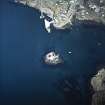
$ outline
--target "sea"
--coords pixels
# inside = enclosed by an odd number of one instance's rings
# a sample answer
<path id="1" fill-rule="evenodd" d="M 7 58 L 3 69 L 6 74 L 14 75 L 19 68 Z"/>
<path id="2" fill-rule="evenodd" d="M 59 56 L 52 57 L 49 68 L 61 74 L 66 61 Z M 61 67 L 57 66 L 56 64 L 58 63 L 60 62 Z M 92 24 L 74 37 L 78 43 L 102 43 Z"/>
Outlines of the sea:
<path id="1" fill-rule="evenodd" d="M 90 22 L 75 22 L 71 28 L 63 30 L 55 29 L 52 25 L 51 29 L 51 33 L 47 32 L 44 25 L 44 20 L 39 18 L 41 12 L 35 9 L 18 3 L 14 3 L 13 0 L 0 0 L 0 105 L 91 105 L 91 99 L 93 92 L 92 87 L 90 83 L 91 79 L 97 72 L 100 68 L 105 66 L 105 27 L 103 24 L 99 24 Z M 60 54 L 63 60 L 62 64 L 54 66 L 45 64 L 44 59 L 45 54 L 52 51 L 55 51 Z"/>

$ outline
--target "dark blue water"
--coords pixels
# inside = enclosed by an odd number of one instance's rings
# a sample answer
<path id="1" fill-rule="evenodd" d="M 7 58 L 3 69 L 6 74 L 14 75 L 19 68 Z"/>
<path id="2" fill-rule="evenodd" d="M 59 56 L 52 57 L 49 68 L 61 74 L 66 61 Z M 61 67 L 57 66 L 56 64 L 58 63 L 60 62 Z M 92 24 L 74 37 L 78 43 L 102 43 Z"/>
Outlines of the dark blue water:
<path id="1" fill-rule="evenodd" d="M 57 30 L 53 28 L 52 33 L 48 34 L 45 30 L 43 20 L 39 20 L 40 13 L 36 10 L 20 4 L 15 4 L 7 0 L 0 0 L 0 105 L 68 105 L 67 103 L 72 103 L 72 96 L 70 100 L 68 93 L 65 95 L 62 89 L 63 89 L 64 85 L 63 81 L 66 79 L 75 80 L 70 83 L 75 84 L 72 86 L 76 87 L 75 83 L 77 83 L 80 89 L 80 93 L 88 100 L 87 90 L 88 86 L 88 81 L 95 72 L 100 65 L 104 65 L 105 61 L 105 26 L 101 25 L 89 24 L 82 24 L 76 23 L 71 30 Z M 52 50 L 56 51 L 61 54 L 64 60 L 64 64 L 57 66 L 53 67 L 47 66 L 42 61 L 43 55 L 47 52 Z M 68 54 L 68 50 L 72 52 L 72 54 Z M 81 105 L 86 105 L 84 101 Z M 74 90 L 74 93 L 78 92 Z M 86 99 L 83 98 L 82 101 Z M 68 101 L 69 98 L 69 102 Z"/>

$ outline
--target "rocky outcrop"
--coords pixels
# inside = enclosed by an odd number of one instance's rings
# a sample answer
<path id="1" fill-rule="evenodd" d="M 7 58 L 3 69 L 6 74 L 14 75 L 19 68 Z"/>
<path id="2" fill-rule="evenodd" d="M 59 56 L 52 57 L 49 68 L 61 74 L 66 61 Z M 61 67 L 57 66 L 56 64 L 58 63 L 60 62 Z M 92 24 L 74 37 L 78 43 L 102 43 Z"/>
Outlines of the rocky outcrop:
<path id="1" fill-rule="evenodd" d="M 105 68 L 101 68 L 103 69 L 100 69 L 96 75 L 91 79 L 91 84 L 93 88 L 94 92 L 93 96 L 92 97 L 92 105 L 105 105 Z"/>
<path id="2" fill-rule="evenodd" d="M 93 77 L 91 81 L 91 85 L 93 86 L 94 91 L 101 91 L 105 90 L 105 69 L 104 68 L 100 70 L 99 70 L 97 74 Z"/>
<path id="3" fill-rule="evenodd" d="M 98 91 L 94 93 L 92 97 L 92 105 L 105 105 L 105 91 Z"/>
<path id="4" fill-rule="evenodd" d="M 44 58 L 44 62 L 49 65 L 57 65 L 62 63 L 63 61 L 60 55 L 57 53 L 53 51 L 48 53 L 47 53 Z"/>

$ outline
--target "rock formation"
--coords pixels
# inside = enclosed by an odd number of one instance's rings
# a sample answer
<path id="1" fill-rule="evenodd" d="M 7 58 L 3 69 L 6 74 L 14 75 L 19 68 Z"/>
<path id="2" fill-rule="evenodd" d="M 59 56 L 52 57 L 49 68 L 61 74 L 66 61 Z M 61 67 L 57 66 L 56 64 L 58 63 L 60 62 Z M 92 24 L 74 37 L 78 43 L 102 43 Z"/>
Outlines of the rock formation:
<path id="1" fill-rule="evenodd" d="M 102 68 L 102 69 L 98 71 L 98 72 L 91 80 L 91 84 L 93 88 L 94 92 L 94 93 L 92 97 L 92 105 L 105 105 L 105 68 Z"/>
<path id="2" fill-rule="evenodd" d="M 94 93 L 92 97 L 92 105 L 105 105 L 105 91 L 98 91 Z"/>
<path id="3" fill-rule="evenodd" d="M 60 56 L 60 55 L 56 53 L 53 51 L 48 53 L 47 53 L 44 58 L 44 62 L 49 65 L 56 65 L 62 63 L 63 61 Z"/>

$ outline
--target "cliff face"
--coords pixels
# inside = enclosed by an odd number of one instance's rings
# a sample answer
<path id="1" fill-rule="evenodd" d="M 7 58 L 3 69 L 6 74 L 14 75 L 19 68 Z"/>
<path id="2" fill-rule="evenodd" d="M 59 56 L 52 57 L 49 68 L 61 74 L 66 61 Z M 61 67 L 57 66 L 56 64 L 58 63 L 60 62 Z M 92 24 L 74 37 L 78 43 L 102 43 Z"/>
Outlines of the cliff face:
<path id="1" fill-rule="evenodd" d="M 91 80 L 91 84 L 93 88 L 94 92 L 93 96 L 92 97 L 92 105 L 105 105 L 105 70 L 103 67 L 102 69 L 98 71 L 98 72 Z"/>
<path id="2" fill-rule="evenodd" d="M 96 91 L 92 97 L 92 105 L 105 105 L 105 91 L 97 91 L 97 93 Z"/>
<path id="3" fill-rule="evenodd" d="M 73 21 L 76 20 L 91 20 L 93 21 L 105 23 L 105 0 L 15 0 L 15 2 L 19 2 L 34 8 L 38 9 L 42 12 L 43 12 L 48 15 L 51 19 L 52 17 L 53 25 L 57 28 L 64 29 L 66 26 L 67 24 L 67 26 L 72 25 Z"/>

